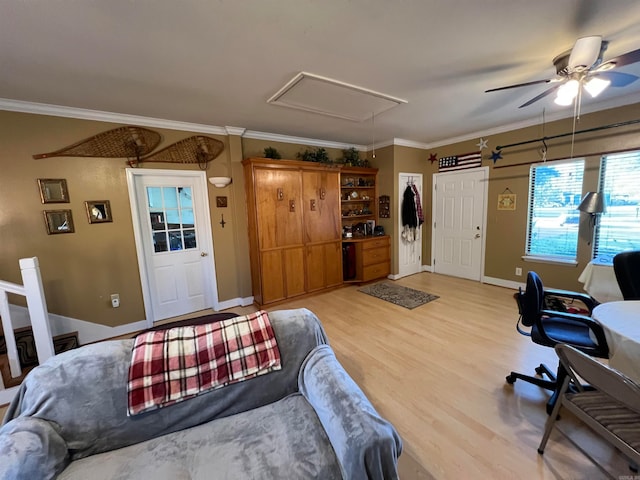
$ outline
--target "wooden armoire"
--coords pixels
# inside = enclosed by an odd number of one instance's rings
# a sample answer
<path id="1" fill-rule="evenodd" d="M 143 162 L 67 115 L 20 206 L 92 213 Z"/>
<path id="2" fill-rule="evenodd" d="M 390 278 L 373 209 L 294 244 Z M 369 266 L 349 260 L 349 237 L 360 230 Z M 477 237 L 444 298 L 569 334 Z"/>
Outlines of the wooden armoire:
<path id="1" fill-rule="evenodd" d="M 251 158 L 243 161 L 247 197 L 251 270 L 254 299 L 258 305 L 266 305 L 308 293 L 315 292 L 342 284 L 342 232 L 340 208 L 340 178 L 339 169 L 321 164 L 289 160 L 275 160 L 260 158 Z"/>

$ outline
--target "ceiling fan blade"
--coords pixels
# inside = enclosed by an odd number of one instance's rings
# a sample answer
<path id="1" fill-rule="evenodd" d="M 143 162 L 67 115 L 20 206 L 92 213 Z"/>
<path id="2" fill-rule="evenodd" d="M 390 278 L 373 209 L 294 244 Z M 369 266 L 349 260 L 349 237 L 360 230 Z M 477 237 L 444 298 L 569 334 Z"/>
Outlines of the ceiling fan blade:
<path id="1" fill-rule="evenodd" d="M 640 62 L 640 49 L 638 49 L 621 55 L 605 62 L 598 67 L 598 70 L 604 70 L 616 67 L 621 67 L 630 64 Z"/>
<path id="2" fill-rule="evenodd" d="M 610 81 L 612 87 L 624 87 L 632 83 L 640 78 L 635 75 L 612 71 L 607 71 L 594 75 L 590 75 L 589 78 L 595 77 Z"/>
<path id="3" fill-rule="evenodd" d="M 568 63 L 568 67 L 570 71 L 581 71 L 588 70 L 598 59 L 602 43 L 602 36 L 586 36 L 578 39 L 571 51 Z"/>
<path id="4" fill-rule="evenodd" d="M 485 90 L 485 93 L 493 92 L 526 86 L 534 85 L 544 83 L 549 83 L 557 80 L 553 79 L 545 79 L 543 80 L 539 80 L 528 82 L 501 87 Z"/>
<path id="5" fill-rule="evenodd" d="M 558 83 L 558 84 L 553 86 L 527 102 L 519 106 L 519 108 L 527 107 L 528 106 L 549 95 L 558 89 L 562 83 Z"/>

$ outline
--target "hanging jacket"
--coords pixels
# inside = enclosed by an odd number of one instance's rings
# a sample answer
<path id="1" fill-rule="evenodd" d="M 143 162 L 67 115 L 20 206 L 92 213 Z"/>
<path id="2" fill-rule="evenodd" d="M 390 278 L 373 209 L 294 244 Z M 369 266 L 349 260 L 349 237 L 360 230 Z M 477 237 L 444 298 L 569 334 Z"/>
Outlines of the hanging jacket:
<path id="1" fill-rule="evenodd" d="M 416 212 L 415 195 L 411 186 L 407 186 L 404 192 L 403 196 L 403 200 L 401 209 L 402 223 L 403 227 L 414 228 L 418 227 L 418 220 Z"/>
<path id="2" fill-rule="evenodd" d="M 414 183 L 413 185 L 412 183 L 412 188 L 415 195 L 415 198 L 416 210 L 418 221 L 418 226 L 421 226 L 424 222 L 424 217 L 421 202 L 420 195 L 417 188 Z"/>

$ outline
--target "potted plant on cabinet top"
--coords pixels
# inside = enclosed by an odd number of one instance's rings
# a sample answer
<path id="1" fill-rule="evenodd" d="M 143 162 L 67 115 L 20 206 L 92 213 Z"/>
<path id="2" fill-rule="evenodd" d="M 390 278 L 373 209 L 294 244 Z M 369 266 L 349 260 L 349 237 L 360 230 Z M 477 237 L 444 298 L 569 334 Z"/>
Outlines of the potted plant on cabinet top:
<path id="1" fill-rule="evenodd" d="M 264 154 L 264 158 L 275 159 L 282 159 L 281 155 L 278 151 L 278 150 L 270 146 L 265 148 L 263 154 Z"/>

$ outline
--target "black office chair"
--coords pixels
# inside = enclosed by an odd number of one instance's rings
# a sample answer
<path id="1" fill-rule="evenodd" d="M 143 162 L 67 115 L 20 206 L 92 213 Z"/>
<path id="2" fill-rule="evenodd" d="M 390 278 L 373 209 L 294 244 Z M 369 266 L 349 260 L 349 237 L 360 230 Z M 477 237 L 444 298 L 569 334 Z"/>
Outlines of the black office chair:
<path id="1" fill-rule="evenodd" d="M 534 343 L 552 348 L 561 343 L 568 344 L 589 355 L 602 358 L 608 358 L 608 347 L 602 327 L 590 317 L 547 308 L 551 298 L 583 303 L 590 314 L 597 302 L 589 296 L 581 293 L 554 289 L 545 289 L 539 276 L 534 272 L 528 272 L 525 292 L 520 289 L 515 296 L 519 309 L 520 317 L 517 324 L 518 332 L 531 338 Z M 520 379 L 554 392 L 548 402 L 546 409 L 550 415 L 559 394 L 559 390 L 567 374 L 560 362 L 555 375 L 546 365 L 541 364 L 535 369 L 537 376 L 532 376 L 512 371 L 506 378 L 507 383 L 511 384 Z M 530 331 L 523 329 L 520 324 L 530 327 Z"/>
<path id="2" fill-rule="evenodd" d="M 619 287 L 623 296 L 624 300 L 640 300 L 640 250 L 632 251 L 622 252 L 614 256 L 613 262 L 614 270 Z"/>

